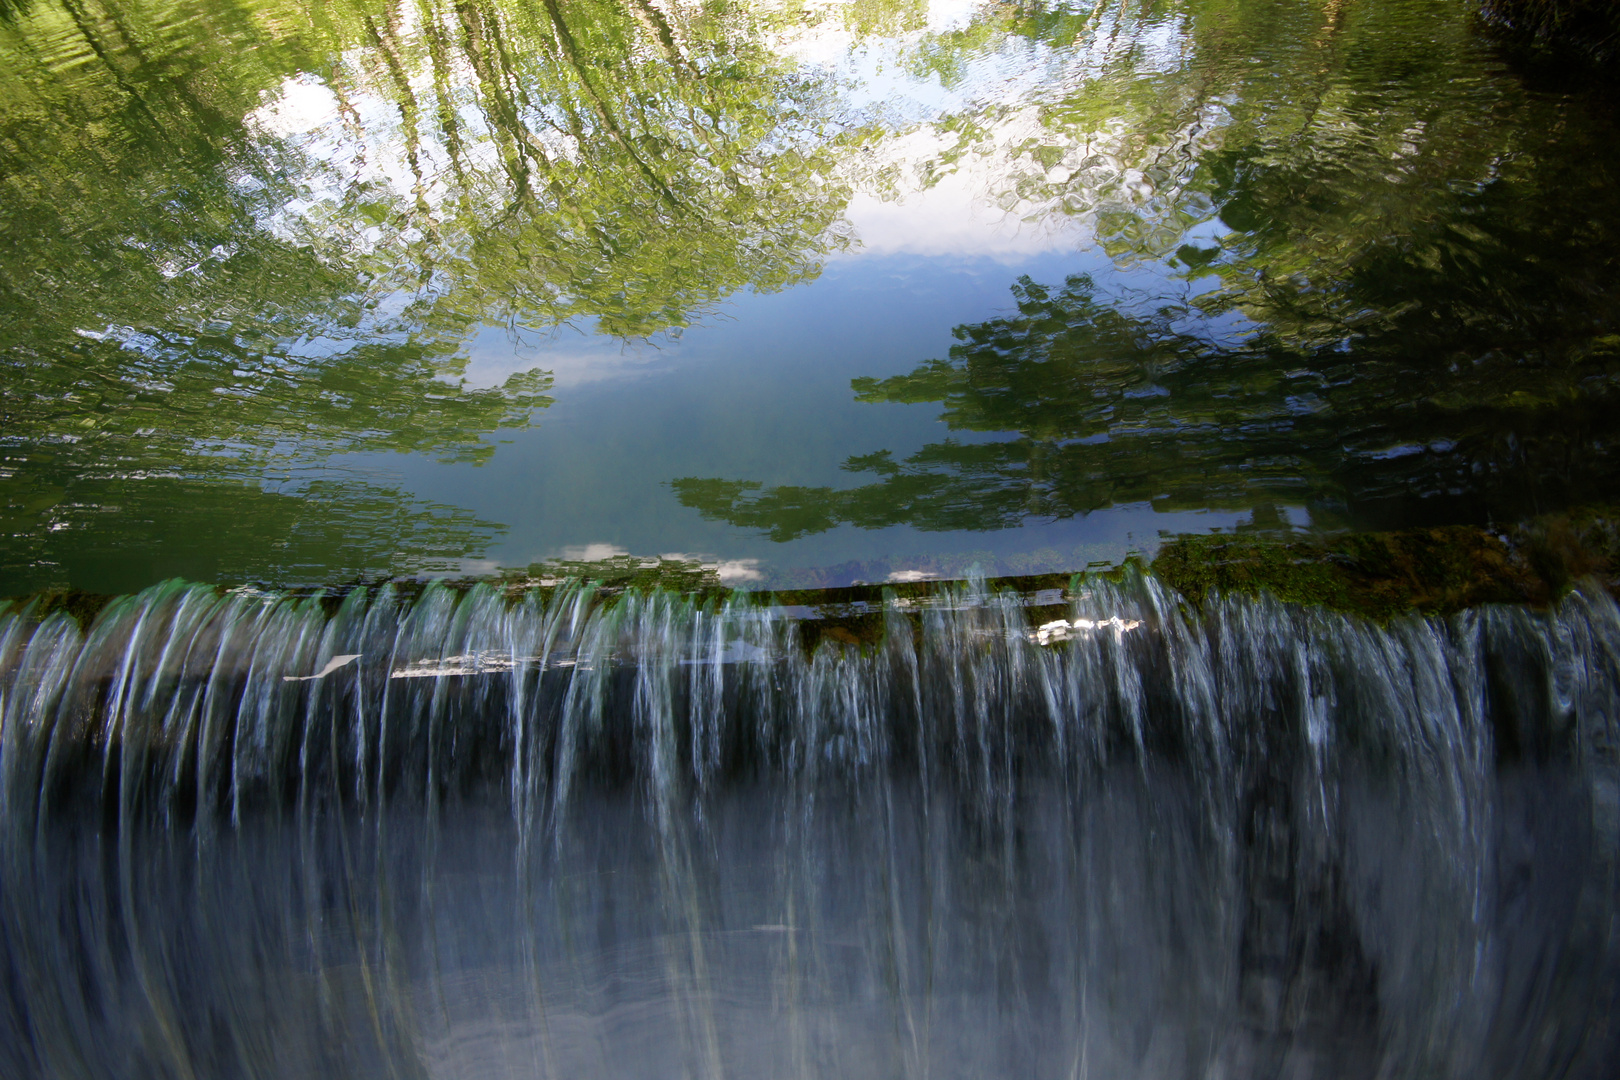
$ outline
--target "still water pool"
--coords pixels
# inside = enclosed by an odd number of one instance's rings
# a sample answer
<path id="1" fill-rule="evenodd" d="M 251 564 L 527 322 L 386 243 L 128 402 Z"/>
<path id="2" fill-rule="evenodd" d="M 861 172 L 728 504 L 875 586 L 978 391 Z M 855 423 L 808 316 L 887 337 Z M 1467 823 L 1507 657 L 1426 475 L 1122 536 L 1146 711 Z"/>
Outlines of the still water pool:
<path id="1" fill-rule="evenodd" d="M 867 0 L 846 4 L 94 2 L 7 3 L 0 30 L 0 567 L 9 594 L 50 587 L 126 592 L 165 578 L 284 586 L 666 557 L 704 562 L 731 585 L 823 585 L 929 575 L 1070 571 L 1156 547 L 1161 537 L 1246 526 L 1317 531 L 1511 522 L 1613 501 L 1618 132 L 1613 96 L 1588 77 L 1514 65 L 1464 3 L 1443 0 L 988 4 Z"/>

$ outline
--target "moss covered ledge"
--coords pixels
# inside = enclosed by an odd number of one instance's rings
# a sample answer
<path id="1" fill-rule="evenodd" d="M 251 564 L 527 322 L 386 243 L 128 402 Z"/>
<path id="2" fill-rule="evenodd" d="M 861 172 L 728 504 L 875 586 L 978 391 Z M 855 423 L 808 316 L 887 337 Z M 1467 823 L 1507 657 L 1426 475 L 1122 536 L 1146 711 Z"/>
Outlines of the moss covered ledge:
<path id="1" fill-rule="evenodd" d="M 1061 617 L 1082 579 L 1093 574 L 1117 577 L 1132 567 L 1146 569 L 1197 609 L 1213 593 L 1256 595 L 1267 593 L 1284 602 L 1318 606 L 1383 622 L 1405 614 L 1445 615 L 1490 602 L 1548 606 L 1579 580 L 1593 581 L 1620 597 L 1620 506 L 1595 506 L 1568 513 L 1543 516 L 1507 529 L 1454 526 L 1366 533 L 1308 534 L 1281 532 L 1186 534 L 1166 538 L 1149 564 L 1133 559 L 1122 565 L 1075 575 L 1049 574 L 988 579 L 986 588 L 1021 593 L 1033 621 Z M 960 580 L 933 580 L 812 589 L 752 591 L 760 603 L 785 607 L 805 619 L 804 639 L 812 649 L 823 639 L 849 645 L 874 645 L 882 639 L 886 603 L 922 610 L 932 598 L 960 590 Z M 609 603 L 627 591 L 662 589 L 683 594 L 700 603 L 718 603 L 733 594 L 708 568 L 671 560 L 618 564 L 573 564 L 542 577 L 523 571 L 446 582 L 454 588 L 495 585 L 514 599 L 537 590 L 543 593 L 573 579 L 596 582 L 600 602 Z M 61 611 L 85 629 L 114 597 L 75 590 L 49 590 L 15 598 L 37 620 Z M 291 596 L 317 596 L 332 609 L 349 589 L 372 587 L 382 582 L 358 582 L 327 588 L 265 589 Z M 408 603 L 428 583 L 420 578 L 393 581 L 402 602 Z"/>
<path id="2" fill-rule="evenodd" d="M 1150 565 L 1153 573 L 1196 606 L 1212 592 L 1255 594 L 1266 592 L 1284 601 L 1321 606 L 1382 621 L 1411 612 L 1442 615 L 1486 603 L 1519 603 L 1542 606 L 1554 601 L 1577 580 L 1595 579 L 1612 594 L 1620 594 L 1620 507 L 1595 507 L 1572 513 L 1541 517 L 1506 530 L 1461 526 L 1319 536 L 1218 534 L 1177 536 L 1166 541 Z"/>

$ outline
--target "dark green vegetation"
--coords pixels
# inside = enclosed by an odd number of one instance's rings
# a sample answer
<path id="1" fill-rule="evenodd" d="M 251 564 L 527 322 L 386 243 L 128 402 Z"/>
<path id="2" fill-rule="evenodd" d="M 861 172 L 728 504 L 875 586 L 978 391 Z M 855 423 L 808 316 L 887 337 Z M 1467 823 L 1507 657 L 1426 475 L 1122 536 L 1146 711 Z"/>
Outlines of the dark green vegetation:
<path id="1" fill-rule="evenodd" d="M 1620 6 L 1609 0 L 1482 0 L 1481 11 L 1488 23 L 1513 39 L 1561 55 L 1582 54 L 1601 63 L 1610 64 L 1620 58 Z"/>
<path id="2" fill-rule="evenodd" d="M 1270 594 L 1288 602 L 1318 605 L 1382 620 L 1412 612 L 1442 615 L 1483 603 L 1549 604 L 1577 581 L 1594 581 L 1612 593 L 1620 593 L 1620 529 L 1614 507 L 1570 515 L 1550 515 L 1501 532 L 1463 526 L 1299 538 L 1259 535 L 1184 536 L 1164 545 L 1152 563 L 1153 573 L 1196 604 L 1211 593 Z"/>

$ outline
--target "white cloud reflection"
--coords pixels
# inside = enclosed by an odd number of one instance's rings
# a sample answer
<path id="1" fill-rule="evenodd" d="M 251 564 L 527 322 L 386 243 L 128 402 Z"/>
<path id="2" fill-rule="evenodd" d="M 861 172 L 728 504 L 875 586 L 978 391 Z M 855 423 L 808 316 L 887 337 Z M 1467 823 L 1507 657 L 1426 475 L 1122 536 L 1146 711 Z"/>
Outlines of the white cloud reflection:
<path id="1" fill-rule="evenodd" d="M 1033 223 L 991 201 L 991 177 L 996 174 L 989 162 L 970 161 L 966 166 L 948 174 L 930 186 L 887 201 L 865 193 L 857 193 L 845 211 L 859 243 L 853 250 L 833 257 L 837 261 L 896 254 L 965 258 L 986 258 L 1012 264 L 1048 252 L 1079 249 L 1088 246 L 1092 234 L 1082 219 L 1054 217 Z"/>
<path id="2" fill-rule="evenodd" d="M 645 569 L 655 569 L 666 563 L 686 567 L 697 566 L 716 575 L 721 584 L 734 587 L 762 581 L 761 560 L 755 558 L 726 560 L 707 555 L 678 552 L 667 552 L 652 556 L 635 556 L 626 548 L 606 542 L 593 542 L 582 545 L 564 547 L 557 558 L 542 561 L 557 564 L 560 570 L 569 568 L 568 564 L 636 564 Z"/>

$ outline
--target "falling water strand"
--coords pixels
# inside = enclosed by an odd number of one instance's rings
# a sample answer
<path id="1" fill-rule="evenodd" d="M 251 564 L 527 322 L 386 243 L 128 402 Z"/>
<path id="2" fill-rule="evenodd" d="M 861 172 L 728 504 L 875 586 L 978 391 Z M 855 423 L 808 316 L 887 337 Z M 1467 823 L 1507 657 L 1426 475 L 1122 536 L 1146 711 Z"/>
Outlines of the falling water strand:
<path id="1" fill-rule="evenodd" d="M 1150 576 L 1076 578 L 1065 617 L 1031 623 L 1024 598 L 972 582 L 919 603 L 887 598 L 873 644 L 805 646 L 813 623 L 742 595 L 707 603 L 660 591 L 604 597 L 581 583 L 514 597 L 490 586 L 291 597 L 170 583 L 110 603 L 88 627 L 28 604 L 0 610 L 0 1073 L 9 1076 L 907 1076 L 1257 1074 L 1426 1076 L 1609 1075 L 1620 1051 L 1609 1023 L 1620 987 L 1620 610 L 1594 586 L 1548 610 L 1490 608 L 1383 625 L 1258 598 L 1212 598 L 1195 611 Z"/>

